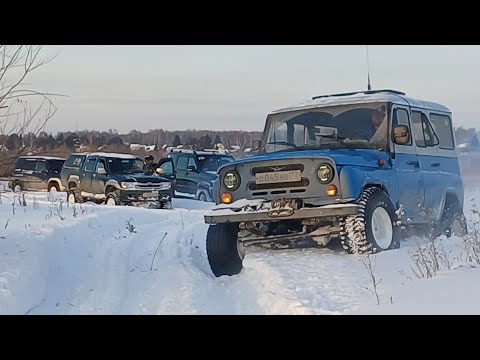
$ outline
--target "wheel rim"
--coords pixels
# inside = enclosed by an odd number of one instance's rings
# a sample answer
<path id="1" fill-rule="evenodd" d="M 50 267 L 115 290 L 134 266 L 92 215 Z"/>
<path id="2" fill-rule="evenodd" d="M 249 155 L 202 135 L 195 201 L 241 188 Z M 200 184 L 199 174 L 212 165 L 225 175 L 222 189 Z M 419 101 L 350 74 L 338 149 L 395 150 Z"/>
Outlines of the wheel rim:
<path id="1" fill-rule="evenodd" d="M 57 190 L 55 186 L 53 186 L 50 188 L 50 192 L 57 192 Z"/>
<path id="2" fill-rule="evenodd" d="M 68 199 L 67 199 L 70 204 L 74 204 L 75 202 L 75 195 L 72 193 L 71 192 L 68 196 Z"/>
<path id="3" fill-rule="evenodd" d="M 204 193 L 201 193 L 199 196 L 199 200 L 204 202 L 206 201 L 206 197 Z"/>
<path id="4" fill-rule="evenodd" d="M 388 249 L 391 245 L 393 241 L 393 226 L 389 215 L 387 211 L 382 207 L 377 207 L 374 211 L 372 215 L 371 223 L 372 231 L 376 243 L 382 250 Z"/>
<path id="5" fill-rule="evenodd" d="M 109 197 L 106 202 L 106 205 L 110 206 L 114 206 L 116 205 L 115 200 L 114 198 L 110 197 Z"/>
<path id="6" fill-rule="evenodd" d="M 21 192 L 21 187 L 19 185 L 15 185 L 14 190 L 14 192 Z"/>

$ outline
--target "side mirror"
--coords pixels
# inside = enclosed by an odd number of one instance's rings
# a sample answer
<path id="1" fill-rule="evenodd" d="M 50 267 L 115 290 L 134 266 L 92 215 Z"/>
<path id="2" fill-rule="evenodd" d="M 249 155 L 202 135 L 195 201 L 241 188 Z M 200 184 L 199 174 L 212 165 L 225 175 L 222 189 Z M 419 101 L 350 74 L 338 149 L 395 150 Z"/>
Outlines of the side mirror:
<path id="1" fill-rule="evenodd" d="M 105 168 L 99 168 L 97 171 L 98 174 L 106 174 L 106 172 Z"/>
<path id="2" fill-rule="evenodd" d="M 254 141 L 253 139 L 252 145 L 252 149 L 256 150 L 260 148 L 261 140 L 257 139 L 255 139 Z"/>
<path id="3" fill-rule="evenodd" d="M 393 142 L 398 145 L 405 145 L 409 144 L 410 140 L 410 134 L 408 126 L 404 125 L 399 125 L 394 128 L 393 135 Z"/>

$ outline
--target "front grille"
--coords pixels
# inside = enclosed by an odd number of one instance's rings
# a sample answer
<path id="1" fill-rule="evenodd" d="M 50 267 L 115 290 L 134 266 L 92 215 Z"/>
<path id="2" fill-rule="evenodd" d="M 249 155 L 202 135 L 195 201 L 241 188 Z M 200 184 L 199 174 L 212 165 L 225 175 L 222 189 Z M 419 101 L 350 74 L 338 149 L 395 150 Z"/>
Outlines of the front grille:
<path id="1" fill-rule="evenodd" d="M 284 171 L 299 170 L 303 173 L 304 169 L 304 165 L 302 164 L 287 164 L 285 165 L 278 165 L 266 166 L 256 167 L 252 168 L 252 175 L 255 175 L 254 176 L 258 173 L 265 173 L 279 171 Z M 277 168 L 281 169 L 282 170 L 277 170 Z"/>
<path id="2" fill-rule="evenodd" d="M 308 179 L 306 178 L 301 178 L 303 179 L 299 182 L 289 182 L 281 183 L 261 184 L 257 184 L 254 182 L 250 182 L 248 185 L 249 190 L 253 191 L 262 190 L 275 189 L 290 188 L 307 187 L 310 183 Z"/>
<path id="3" fill-rule="evenodd" d="M 159 189 L 160 187 L 160 183 L 155 183 L 141 184 L 137 183 L 136 188 L 139 189 L 143 190 L 148 189 Z"/>

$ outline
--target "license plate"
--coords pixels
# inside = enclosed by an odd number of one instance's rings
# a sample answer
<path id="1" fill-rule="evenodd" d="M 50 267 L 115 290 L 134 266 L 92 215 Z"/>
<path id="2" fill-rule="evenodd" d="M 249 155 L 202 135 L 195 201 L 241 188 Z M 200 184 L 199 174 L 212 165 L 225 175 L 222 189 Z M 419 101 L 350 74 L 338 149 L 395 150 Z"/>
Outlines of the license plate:
<path id="1" fill-rule="evenodd" d="M 282 183 L 285 182 L 297 182 L 301 181 L 301 170 L 294 170 L 290 171 L 284 171 L 264 173 L 256 173 L 256 184 Z"/>
<path id="2" fill-rule="evenodd" d="M 158 197 L 158 192 L 146 192 L 145 194 L 144 192 L 142 196 L 145 198 Z"/>

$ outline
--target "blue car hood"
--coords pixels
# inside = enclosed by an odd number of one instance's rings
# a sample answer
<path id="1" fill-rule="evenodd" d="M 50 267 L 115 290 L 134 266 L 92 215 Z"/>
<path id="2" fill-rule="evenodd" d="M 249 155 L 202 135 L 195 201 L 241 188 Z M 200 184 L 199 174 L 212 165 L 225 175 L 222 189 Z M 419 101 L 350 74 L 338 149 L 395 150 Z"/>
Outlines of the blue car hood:
<path id="1" fill-rule="evenodd" d="M 308 150 L 300 151 L 282 152 L 259 155 L 238 160 L 233 163 L 228 164 L 225 166 L 230 166 L 233 164 L 245 164 L 254 163 L 262 161 L 285 160 L 311 158 L 320 158 L 329 157 L 335 161 L 336 165 L 341 166 L 355 166 L 372 167 L 379 168 L 378 160 L 384 160 L 388 163 L 389 156 L 387 153 L 375 150 L 365 149 L 341 149 L 339 150 Z"/>

